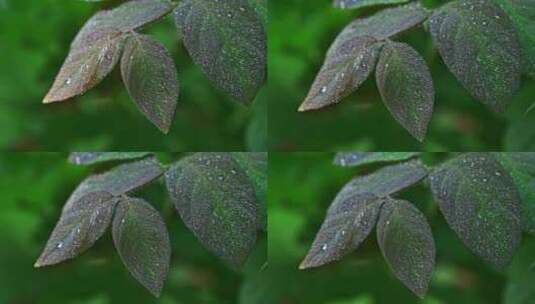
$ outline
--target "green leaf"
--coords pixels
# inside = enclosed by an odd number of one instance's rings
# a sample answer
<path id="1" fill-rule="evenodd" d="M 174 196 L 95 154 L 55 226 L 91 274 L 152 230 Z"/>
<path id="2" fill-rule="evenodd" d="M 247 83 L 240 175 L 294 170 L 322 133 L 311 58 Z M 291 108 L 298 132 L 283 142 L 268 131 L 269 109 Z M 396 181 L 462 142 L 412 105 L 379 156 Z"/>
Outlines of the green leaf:
<path id="1" fill-rule="evenodd" d="M 268 11 L 267 0 L 248 0 L 249 3 L 259 16 L 263 23 L 265 29 L 266 27 L 267 29 L 268 19 Z"/>
<path id="2" fill-rule="evenodd" d="M 348 195 L 342 190 L 336 197 L 329 208 L 324 221 L 307 255 L 300 265 L 299 269 L 304 269 L 318 267 L 340 259 L 358 247 L 366 238 L 375 226 L 383 200 L 370 193 L 355 193 L 352 195 Z"/>
<path id="3" fill-rule="evenodd" d="M 257 200 L 258 220 L 257 218 L 258 228 L 267 231 L 267 204 L 268 162 L 268 156 L 266 152 L 233 152 L 232 155 L 238 164 L 249 177 L 254 187 Z"/>
<path id="4" fill-rule="evenodd" d="M 125 197 L 119 201 L 113 223 L 113 238 L 115 246 L 123 262 L 133 277 L 152 293 L 154 296 L 159 297 L 169 270 L 171 254 L 171 247 L 167 229 L 163 220 L 158 212 L 148 203 L 142 199 Z"/>
<path id="5" fill-rule="evenodd" d="M 264 82 L 266 74 L 267 48 L 266 44 L 267 36 L 263 24 L 255 10 L 247 0 L 194 1 L 190 0 L 183 0 L 175 11 L 175 19 L 177 26 L 182 32 L 185 46 L 195 62 L 200 65 L 207 77 L 219 88 L 224 92 L 240 102 L 246 104 L 251 103 Z"/>
<path id="6" fill-rule="evenodd" d="M 533 253 L 535 252 L 535 240 L 532 238 L 528 238 L 517 252 L 511 265 L 508 269 L 506 287 L 503 293 L 504 294 L 503 301 L 504 304 L 530 304 L 535 302 L 535 287 L 533 283 L 535 280 L 535 272 L 533 268 L 533 262 L 535 261 Z"/>
<path id="7" fill-rule="evenodd" d="M 524 63 L 523 66 L 524 72 L 533 77 L 535 77 L 535 1 L 531 0 L 494 0 L 509 16 L 517 33 L 522 50 Z"/>
<path id="8" fill-rule="evenodd" d="M 134 34 L 127 41 L 121 63 L 121 67 L 122 77 L 129 94 L 136 104 L 139 110 L 155 125 L 164 133 L 168 133 L 174 119 L 179 93 L 179 85 L 177 73 L 174 63 L 168 51 L 160 43 L 145 35 Z"/>
<path id="9" fill-rule="evenodd" d="M 370 6 L 390 4 L 394 4 L 405 3 L 410 1 L 412 0 L 334 0 L 333 6 L 338 8 L 345 9 L 353 9 Z"/>
<path id="10" fill-rule="evenodd" d="M 69 162 L 76 165 L 90 165 L 103 162 L 119 160 L 126 160 L 140 158 L 152 154 L 149 152 L 72 152 L 69 157 Z"/>
<path id="11" fill-rule="evenodd" d="M 105 191 L 117 196 L 131 192 L 151 182 L 163 174 L 163 169 L 158 161 L 153 157 L 149 157 L 144 159 L 119 165 L 104 173 L 90 176 L 81 183 L 70 196 L 63 210 L 65 210 L 69 208 L 81 197 L 90 192 L 99 191 Z"/>
<path id="12" fill-rule="evenodd" d="M 409 3 L 411 4 L 384 9 L 369 17 L 357 19 L 348 25 L 338 36 L 335 43 L 332 48 L 336 48 L 336 44 L 364 36 L 372 37 L 378 40 L 383 40 L 392 38 L 420 24 L 426 20 L 430 12 L 417 3 Z"/>
<path id="13" fill-rule="evenodd" d="M 433 112 L 435 94 L 431 75 L 425 61 L 421 57 L 413 48 L 404 43 L 392 42 L 388 42 L 383 46 L 377 66 L 376 78 L 378 87 L 382 98 L 386 106 L 397 121 L 414 137 L 420 141 L 424 140 L 428 125 L 431 119 Z"/>
<path id="14" fill-rule="evenodd" d="M 520 242 L 522 233 L 521 202 L 519 194 L 511 177 L 494 157 L 491 153 L 468 153 L 459 156 L 443 164 L 434 171 L 430 177 L 432 193 L 449 225 L 470 250 L 499 269 L 506 267 L 510 262 L 514 253 Z"/>
<path id="15" fill-rule="evenodd" d="M 361 37 L 353 37 L 342 42 L 337 39 L 327 54 L 325 61 L 314 82 L 307 96 L 298 111 L 305 111 L 318 109 L 330 105 L 338 103 L 345 97 L 357 90 L 373 71 L 381 45 L 373 38 L 366 36 Z"/>
<path id="16" fill-rule="evenodd" d="M 535 153 L 531 152 L 509 152 L 507 153 L 494 153 L 495 157 L 511 176 L 521 197 L 522 203 L 522 209 L 524 228 L 525 231 L 531 234 L 535 234 Z"/>
<path id="17" fill-rule="evenodd" d="M 356 177 L 343 187 L 339 194 L 340 197 L 347 196 L 353 196 L 360 193 L 371 193 L 381 198 L 394 194 L 417 183 L 427 176 L 428 173 L 426 168 L 417 160 L 416 160 L 394 165 L 386 166 L 368 175 Z"/>
<path id="18" fill-rule="evenodd" d="M 379 246 L 387 262 L 397 278 L 403 282 L 411 291 L 421 298 L 425 296 L 431 279 L 435 263 L 435 246 L 431 230 L 424 215 L 415 207 L 411 203 L 401 200 L 387 200 L 382 207 L 377 225 L 377 237 Z"/>
<path id="19" fill-rule="evenodd" d="M 88 193 L 78 199 L 73 201 L 70 207 L 64 210 L 46 245 L 41 255 L 34 266 L 41 267 L 56 264 L 75 257 L 87 250 L 102 236 L 111 222 L 112 216 L 116 201 L 110 193 L 99 191 Z"/>
<path id="20" fill-rule="evenodd" d="M 433 14 L 429 21 L 429 28 L 435 45 L 438 49 L 447 67 L 473 96 L 496 111 L 503 111 L 509 103 L 512 95 L 519 89 L 521 70 L 521 52 L 516 33 L 508 16 L 498 7 L 489 1 L 469 0 L 462 0 L 449 2 Z"/>
<path id="21" fill-rule="evenodd" d="M 172 201 L 185 224 L 196 236 L 207 249 L 230 264 L 233 268 L 239 268 L 244 264 L 253 248 L 256 238 L 258 212 L 254 188 L 248 176 L 229 153 L 196 153 L 177 162 L 166 172 L 166 183 Z"/>
<path id="22" fill-rule="evenodd" d="M 392 162 L 406 160 L 416 156 L 420 154 L 419 152 L 341 152 L 336 154 L 334 161 L 334 164 L 344 167 L 354 167 L 369 164 L 380 162 Z"/>

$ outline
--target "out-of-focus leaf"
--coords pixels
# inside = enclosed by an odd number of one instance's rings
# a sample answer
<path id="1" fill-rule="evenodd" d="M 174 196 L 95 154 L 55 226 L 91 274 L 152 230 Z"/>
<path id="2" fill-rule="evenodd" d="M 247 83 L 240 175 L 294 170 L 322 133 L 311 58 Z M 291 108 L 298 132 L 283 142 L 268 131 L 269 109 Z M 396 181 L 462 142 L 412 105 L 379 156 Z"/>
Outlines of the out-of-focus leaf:
<path id="1" fill-rule="evenodd" d="M 264 82 L 266 74 L 267 46 L 267 36 L 263 24 L 255 10 L 247 0 L 194 1 L 190 0 L 183 0 L 175 11 L 175 19 L 177 26 L 182 32 L 185 46 L 195 62 L 200 65 L 207 77 L 220 89 L 241 103 L 248 104 L 254 99 L 258 91 Z"/>
<path id="2" fill-rule="evenodd" d="M 247 175 L 229 153 L 196 153 L 177 162 L 166 173 L 166 183 L 172 201 L 185 224 L 206 248 L 235 268 L 241 267 L 247 259 L 255 243 L 257 228 L 257 204 L 253 185 Z"/>
<path id="3" fill-rule="evenodd" d="M 377 42 L 374 38 L 367 36 L 361 36 L 346 40 L 342 42 L 337 40 L 327 54 L 325 61 L 314 82 L 307 96 L 298 111 L 304 111 L 313 110 L 337 103 L 357 89 L 368 77 L 374 70 L 381 44 Z"/>
<path id="4" fill-rule="evenodd" d="M 377 235 L 378 243 L 384 256 L 397 278 L 401 280 L 408 288 L 421 298 L 425 297 L 435 264 L 435 246 L 431 230 L 424 215 L 415 207 L 411 203 L 401 200 L 388 200 L 382 205 L 377 227 Z"/>
<path id="5" fill-rule="evenodd" d="M 134 34 L 127 41 L 121 63 L 121 67 L 122 77 L 129 94 L 136 104 L 139 110 L 155 125 L 164 133 L 168 133 L 174 119 L 179 93 L 179 83 L 176 68 L 170 55 L 163 45 L 149 37 L 150 36 Z"/>
<path id="6" fill-rule="evenodd" d="M 535 272 L 533 268 L 533 263 L 535 260 L 533 254 L 535 251 L 535 242 L 532 238 L 525 241 L 517 252 L 510 267 L 508 268 L 507 283 L 504 294 L 503 301 L 504 304 L 530 304 L 535 302 L 535 287 L 533 283 L 535 280 Z"/>
<path id="7" fill-rule="evenodd" d="M 80 165 L 90 165 L 103 162 L 119 160 L 124 160 L 140 158 L 148 155 L 151 152 L 72 152 L 69 157 L 69 162 L 73 164 Z"/>
<path id="8" fill-rule="evenodd" d="M 344 186 L 344 187 L 339 194 L 341 200 L 346 196 L 353 196 L 357 194 L 369 192 L 379 197 L 385 197 L 398 192 L 417 183 L 427 176 L 428 173 L 426 168 L 417 160 L 407 162 L 383 167 L 375 172 L 364 176 L 356 177 Z"/>
<path id="9" fill-rule="evenodd" d="M 141 160 L 122 164 L 104 173 L 90 176 L 81 183 L 70 196 L 64 208 L 64 211 L 68 209 L 81 197 L 90 192 L 99 191 L 105 191 L 117 196 L 133 191 L 149 183 L 163 174 L 163 169 L 159 162 L 153 157 L 149 157 Z"/>
<path id="10" fill-rule="evenodd" d="M 524 227 L 525 231 L 531 234 L 535 234 L 535 153 L 531 152 L 509 152 L 507 153 L 494 153 L 495 157 L 508 172 L 511 175 L 522 200 L 522 211 Z"/>
<path id="11" fill-rule="evenodd" d="M 98 191 L 100 192 L 90 192 L 79 198 L 73 201 L 70 208 L 64 210 L 46 245 L 41 255 L 35 264 L 35 267 L 39 267 L 51 265 L 59 263 L 77 256 L 92 246 L 105 232 L 111 221 L 114 208 L 116 204 L 116 199 L 108 192 Z"/>
<path id="12" fill-rule="evenodd" d="M 405 3 L 410 1 L 412 0 L 334 0 L 333 6 L 338 8 L 345 9 L 353 9 L 363 7 L 379 5 Z"/>
<path id="13" fill-rule="evenodd" d="M 496 111 L 503 111 L 509 103 L 511 96 L 519 89 L 522 61 L 522 56 L 518 40 L 513 26 L 508 16 L 498 7 L 490 1 L 470 0 L 451 1 L 434 12 L 429 21 L 429 27 L 434 43 L 448 68 L 473 96 Z"/>
<path id="14" fill-rule="evenodd" d="M 520 242 L 522 234 L 522 221 L 521 200 L 514 181 L 492 154 L 488 153 L 468 153 L 459 156 L 445 163 L 436 169 L 430 176 L 432 193 L 449 225 L 470 250 L 497 268 L 504 268 L 509 264 Z"/>
<path id="15" fill-rule="evenodd" d="M 254 187 L 257 200 L 258 220 L 258 228 L 267 231 L 267 205 L 268 165 L 268 156 L 266 152 L 233 152 L 232 155 L 236 161 L 249 177 Z"/>
<path id="16" fill-rule="evenodd" d="M 383 100 L 388 109 L 397 121 L 414 137 L 420 141 L 424 140 L 428 125 L 432 117 L 434 104 L 434 89 L 431 75 L 426 63 L 414 49 L 405 43 L 389 42 L 383 46 L 377 65 L 377 70 L 376 74 L 378 87 Z"/>
<path id="17" fill-rule="evenodd" d="M 535 1 L 531 0 L 494 0 L 510 17 L 518 36 L 523 55 L 524 65 L 523 64 L 524 71 L 532 77 L 535 77 Z"/>
<path id="18" fill-rule="evenodd" d="M 119 201 L 113 223 L 113 237 L 115 246 L 119 254 L 125 265 L 134 278 L 137 280 L 155 296 L 159 296 L 169 269 L 171 254 L 171 247 L 167 229 L 163 220 L 157 211 L 148 203 L 142 199 L 125 197 Z"/>
<path id="19" fill-rule="evenodd" d="M 344 167 L 354 167 L 362 165 L 380 162 L 392 162 L 406 160 L 416 156 L 420 154 L 419 152 L 341 152 L 336 154 L 334 161 L 334 164 Z"/>
<path id="20" fill-rule="evenodd" d="M 383 200 L 370 193 L 354 193 L 354 195 L 345 195 L 342 190 L 337 196 L 329 208 L 324 221 L 307 255 L 300 265 L 300 269 L 304 269 L 316 267 L 338 260 L 358 247 L 365 239 L 369 235 L 376 223 Z"/>

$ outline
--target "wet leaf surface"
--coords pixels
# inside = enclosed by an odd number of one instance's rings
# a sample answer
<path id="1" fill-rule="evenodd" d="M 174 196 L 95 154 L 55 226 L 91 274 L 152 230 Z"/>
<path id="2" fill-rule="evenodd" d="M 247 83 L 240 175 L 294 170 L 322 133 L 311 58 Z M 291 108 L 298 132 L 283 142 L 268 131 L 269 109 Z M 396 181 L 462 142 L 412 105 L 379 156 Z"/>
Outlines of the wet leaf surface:
<path id="1" fill-rule="evenodd" d="M 514 253 L 520 242 L 522 233 L 521 206 L 521 200 L 513 180 L 491 153 L 467 153 L 459 156 L 445 163 L 436 169 L 430 176 L 431 188 L 435 199 L 438 203 L 446 221 L 468 248 L 477 255 L 499 269 L 506 267 L 510 262 Z"/>
<path id="2" fill-rule="evenodd" d="M 166 183 L 172 201 L 185 224 L 196 236 L 205 248 L 228 263 L 234 268 L 240 268 L 246 261 L 255 243 L 258 224 L 257 219 L 257 204 L 253 185 L 247 175 L 229 153 L 196 153 L 177 162 L 166 172 Z"/>
<path id="3" fill-rule="evenodd" d="M 219 88 L 234 99 L 245 104 L 251 103 L 264 82 L 266 74 L 267 48 L 267 35 L 262 20 L 248 0 L 193 1 L 189 0 L 183 0 L 175 11 L 175 19 L 177 26 L 182 32 L 184 44 L 193 60 L 200 66 L 208 78 Z"/>
<path id="4" fill-rule="evenodd" d="M 520 82 L 521 66 L 521 51 L 515 30 L 508 16 L 498 7 L 490 1 L 472 0 L 451 1 L 433 13 L 429 21 L 429 28 L 435 45 L 448 68 L 471 94 L 480 101 L 494 110 L 500 112 L 504 110 L 509 103 L 512 95 L 518 90 Z"/>
<path id="5" fill-rule="evenodd" d="M 144 159 L 119 165 L 104 173 L 90 176 L 81 183 L 70 196 L 63 210 L 65 210 L 69 208 L 81 197 L 90 192 L 99 191 L 105 191 L 117 196 L 131 192 L 151 182 L 163 174 L 163 169 L 158 161 L 153 157 L 149 157 Z"/>
<path id="6" fill-rule="evenodd" d="M 99 191 L 97 192 L 89 192 L 78 199 L 72 201 L 71 207 L 64 210 L 45 247 L 41 255 L 35 264 L 35 267 L 41 267 L 56 264 L 75 257 L 87 250 L 102 236 L 111 222 L 112 216 L 116 201 L 110 193 Z"/>
<path id="7" fill-rule="evenodd" d="M 90 165 L 109 161 L 122 160 L 126 160 L 140 158 L 146 156 L 150 154 L 150 152 L 74 152 L 69 155 L 69 162 L 73 164 L 80 165 Z"/>
<path id="8" fill-rule="evenodd" d="M 524 228 L 525 231 L 531 234 L 535 234 L 535 153 L 531 152 L 503 152 L 501 153 L 495 153 L 494 156 L 511 176 L 521 197 L 522 203 L 522 209 Z"/>
<path id="9" fill-rule="evenodd" d="M 341 152 L 336 154 L 334 161 L 334 164 L 345 167 L 354 167 L 373 163 L 382 162 L 390 162 L 406 160 L 416 156 L 420 154 L 419 152 Z"/>
<path id="10" fill-rule="evenodd" d="M 254 187 L 257 200 L 258 220 L 257 218 L 258 228 L 267 231 L 267 197 L 268 175 L 268 154 L 265 152 L 234 152 L 232 155 L 236 161 L 249 177 Z"/>
<path id="11" fill-rule="evenodd" d="M 435 94 L 431 75 L 426 63 L 420 55 L 411 47 L 405 43 L 389 42 L 383 46 L 377 65 L 377 73 L 376 71 L 377 84 L 383 101 L 394 118 L 414 137 L 419 141 L 423 141 L 426 134 L 428 125 L 432 117 L 434 105 L 434 96 Z"/>
<path id="12" fill-rule="evenodd" d="M 379 246 L 385 259 L 396 276 L 400 280 L 412 291 L 421 298 L 425 296 L 431 279 L 435 263 L 435 246 L 431 230 L 424 215 L 415 207 L 411 203 L 401 200 L 388 200 L 382 205 L 377 227 L 377 237 Z"/>
<path id="13" fill-rule="evenodd" d="M 179 93 L 179 85 L 177 73 L 175 65 L 169 53 L 163 45 L 148 36 L 135 34 L 128 39 L 122 59 L 121 64 L 122 77 L 129 94 L 136 104 L 139 110 L 155 125 L 164 133 L 168 133 L 174 119 Z"/>
<path id="14" fill-rule="evenodd" d="M 338 260 L 357 248 L 366 238 L 375 226 L 383 200 L 370 193 L 354 193 L 354 195 L 347 195 L 341 191 L 336 197 L 329 208 L 324 221 L 307 255 L 300 265 L 300 269 L 304 269 L 316 267 Z"/>
<path id="15" fill-rule="evenodd" d="M 157 210 L 144 200 L 136 198 L 123 197 L 118 203 L 116 212 L 113 222 L 113 238 L 115 246 L 123 262 L 134 278 L 138 281 L 155 296 L 159 296 L 168 273 L 171 256 L 171 247 L 168 232 L 164 222 Z"/>

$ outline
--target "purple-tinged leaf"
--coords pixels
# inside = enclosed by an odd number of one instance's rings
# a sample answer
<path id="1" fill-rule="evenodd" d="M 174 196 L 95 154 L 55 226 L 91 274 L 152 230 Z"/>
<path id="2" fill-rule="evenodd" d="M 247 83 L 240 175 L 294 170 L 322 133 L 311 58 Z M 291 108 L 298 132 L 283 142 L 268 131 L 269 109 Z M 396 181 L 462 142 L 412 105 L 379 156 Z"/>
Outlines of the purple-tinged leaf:
<path id="1" fill-rule="evenodd" d="M 119 160 L 126 160 L 140 158 L 152 154 L 149 152 L 74 152 L 69 155 L 69 162 L 76 165 L 90 165 L 103 162 Z"/>
<path id="2" fill-rule="evenodd" d="M 420 298 L 424 297 L 427 291 L 432 275 L 435 263 L 435 246 L 431 230 L 424 215 L 415 207 L 411 203 L 401 200 L 388 200 L 382 205 L 377 227 L 377 237 L 379 246 L 385 259 L 398 279 Z"/>
<path id="3" fill-rule="evenodd" d="M 344 167 L 354 167 L 362 165 L 375 163 L 382 162 L 393 162 L 406 160 L 414 157 L 420 154 L 419 152 L 340 152 L 335 155 L 334 164 Z"/>
<path id="4" fill-rule="evenodd" d="M 491 153 L 467 153 L 459 156 L 441 165 L 430 175 L 431 188 L 434 198 L 438 203 L 446 221 L 468 248 L 477 255 L 501 270 L 509 264 L 521 240 L 523 225 L 522 221 L 521 200 L 513 179 Z"/>
<path id="5" fill-rule="evenodd" d="M 71 207 L 64 210 L 48 241 L 44 250 L 34 266 L 41 267 L 56 264 L 75 257 L 87 250 L 103 235 L 111 221 L 114 208 L 116 204 L 116 199 L 109 193 L 100 191 L 98 192 L 90 192 L 76 200 L 72 201 Z"/>
<path id="6" fill-rule="evenodd" d="M 123 262 L 133 277 L 152 293 L 154 296 L 159 297 L 169 270 L 171 254 L 171 247 L 168 232 L 164 222 L 159 213 L 148 203 L 141 199 L 135 198 L 123 197 L 118 203 L 116 212 L 113 222 L 113 238 L 115 246 Z"/>
<path id="7" fill-rule="evenodd" d="M 133 34 L 127 41 L 121 63 L 121 67 L 122 77 L 129 94 L 136 104 L 139 110 L 155 125 L 164 133 L 168 133 L 174 119 L 179 93 L 179 86 L 177 72 L 173 61 L 168 51 L 160 43 L 145 35 Z"/>

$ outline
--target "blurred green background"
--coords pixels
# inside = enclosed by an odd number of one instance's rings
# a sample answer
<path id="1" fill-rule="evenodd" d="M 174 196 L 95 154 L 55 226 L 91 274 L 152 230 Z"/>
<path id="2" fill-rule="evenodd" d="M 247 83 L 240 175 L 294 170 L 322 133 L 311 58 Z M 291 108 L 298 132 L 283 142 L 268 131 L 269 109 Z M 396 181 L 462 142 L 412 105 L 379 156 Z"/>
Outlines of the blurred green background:
<path id="1" fill-rule="evenodd" d="M 170 50 L 178 70 L 181 91 L 177 113 L 170 134 L 166 136 L 159 132 L 137 109 L 125 90 L 117 67 L 100 85 L 82 96 L 59 104 L 45 105 L 41 103 L 68 53 L 70 43 L 83 24 L 98 10 L 115 7 L 125 1 L 111 0 L 96 2 L 73 0 L 0 0 L 0 150 L 47 151 L 140 150 L 185 151 L 264 150 L 266 145 L 267 129 L 267 101 L 265 93 L 261 92 L 252 106 L 247 108 L 231 100 L 217 90 L 194 64 L 181 43 L 180 38 L 172 20 L 169 16 L 143 30 L 161 42 Z"/>
<path id="2" fill-rule="evenodd" d="M 45 153 L 2 153 L 0 157 L 0 235 L 0 303 L 5 304 L 89 304 L 136 303 L 187 304 L 197 303 L 218 304 L 248 303 L 239 300 L 247 290 L 248 282 L 262 275 L 261 268 L 266 260 L 267 240 L 265 235 L 260 235 L 253 253 L 242 272 L 236 272 L 204 249 L 189 230 L 185 227 L 172 206 L 162 182 L 155 182 L 134 195 L 146 199 L 162 213 L 170 234 L 172 249 L 171 269 L 161 298 L 157 301 L 130 275 L 115 251 L 110 231 L 84 254 L 71 261 L 54 266 L 37 269 L 32 268 L 60 215 L 62 206 L 76 186 L 92 172 L 104 170 L 113 164 L 90 167 L 80 167 L 67 163 L 67 154 Z M 158 158 L 166 164 L 179 158 L 180 154 L 171 155 L 159 153 Z"/>
<path id="3" fill-rule="evenodd" d="M 418 300 L 390 271 L 378 247 L 374 230 L 359 249 L 341 260 L 312 270 L 300 271 L 298 265 L 306 254 L 323 221 L 326 210 L 338 192 L 351 178 L 376 169 L 382 165 L 373 165 L 360 168 L 342 168 L 332 164 L 334 153 L 270 153 L 269 196 L 269 217 L 268 252 L 269 266 L 265 274 L 254 281 L 249 282 L 249 303 L 282 304 L 373 304 L 410 303 L 443 304 L 449 303 L 484 304 L 496 303 L 515 304 L 535 303 L 535 238 L 526 235 L 512 265 L 502 272 L 494 270 L 469 251 L 447 225 L 428 189 L 423 183 L 404 191 L 398 196 L 411 202 L 424 213 L 430 224 L 437 248 L 436 267 L 425 301 Z M 424 154 L 424 162 L 429 165 L 436 164 L 450 156 L 447 154 Z"/>
<path id="4" fill-rule="evenodd" d="M 337 105 L 317 111 L 298 113 L 297 108 L 304 99 L 324 59 L 326 51 L 339 32 L 355 18 L 368 15 L 386 6 L 354 10 L 340 10 L 332 7 L 332 0 L 271 0 L 270 4 L 269 41 L 269 82 L 267 92 L 269 103 L 269 147 L 276 151 L 329 151 L 352 150 L 387 151 L 448 151 L 535 150 L 535 110 L 525 114 L 528 107 L 535 102 L 535 80 L 525 78 L 520 89 L 505 115 L 496 115 L 480 103 L 474 100 L 447 69 L 432 46 L 430 35 L 420 27 L 401 36 L 399 40 L 408 43 L 420 52 L 430 67 L 436 91 L 435 111 L 426 140 L 423 144 L 412 138 L 393 118 L 383 104 L 376 88 L 374 74 L 367 80 L 360 89 Z M 426 7 L 435 7 L 448 1 L 442 0 L 423 0 Z"/>

